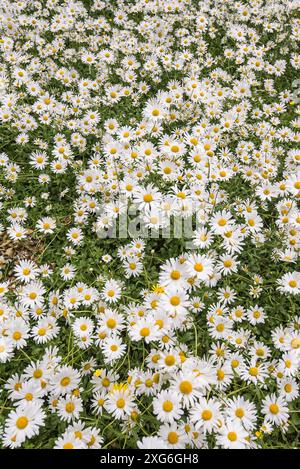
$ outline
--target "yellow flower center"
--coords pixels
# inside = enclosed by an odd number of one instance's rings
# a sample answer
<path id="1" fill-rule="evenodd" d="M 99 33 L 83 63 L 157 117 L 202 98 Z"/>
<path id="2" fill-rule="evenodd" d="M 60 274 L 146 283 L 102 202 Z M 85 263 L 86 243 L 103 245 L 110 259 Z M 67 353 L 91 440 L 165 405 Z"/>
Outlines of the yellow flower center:
<path id="1" fill-rule="evenodd" d="M 165 360 L 165 364 L 168 366 L 173 366 L 175 363 L 175 357 L 173 355 L 169 355 L 167 356 L 166 356 Z"/>
<path id="2" fill-rule="evenodd" d="M 16 422 L 16 425 L 19 430 L 22 430 L 26 428 L 29 422 L 28 418 L 26 416 L 22 416 L 18 418 Z"/>
<path id="3" fill-rule="evenodd" d="M 143 198 L 144 202 L 149 203 L 153 201 L 153 196 L 150 194 L 145 194 Z"/>
<path id="4" fill-rule="evenodd" d="M 116 402 L 117 407 L 121 409 L 125 407 L 125 403 L 126 404 L 124 399 L 123 398 L 119 398 Z"/>
<path id="5" fill-rule="evenodd" d="M 172 306 L 178 306 L 180 303 L 180 297 L 176 296 L 173 296 L 170 298 L 170 302 Z"/>
<path id="6" fill-rule="evenodd" d="M 63 449 L 73 449 L 74 447 L 72 443 L 70 442 L 68 442 L 63 445 Z"/>
<path id="7" fill-rule="evenodd" d="M 75 409 L 75 406 L 73 402 L 68 402 L 65 407 L 65 409 L 68 413 L 72 413 Z"/>
<path id="8" fill-rule="evenodd" d="M 173 403 L 171 401 L 167 400 L 163 403 L 163 410 L 166 412 L 171 412 L 173 409 Z"/>
<path id="9" fill-rule="evenodd" d="M 205 421 L 207 421 L 211 419 L 213 414 L 212 413 L 210 410 L 207 409 L 203 411 L 201 415 L 202 419 Z"/>
<path id="10" fill-rule="evenodd" d="M 43 373 L 42 370 L 38 369 L 36 369 L 33 374 L 34 378 L 38 379 L 41 378 Z"/>
<path id="11" fill-rule="evenodd" d="M 270 405 L 269 408 L 270 412 L 275 415 L 279 413 L 279 406 L 275 403 L 274 403 Z"/>
<path id="12" fill-rule="evenodd" d="M 62 378 L 60 382 L 61 386 L 63 386 L 64 387 L 69 385 L 71 381 L 69 377 L 65 377 L 63 378 Z"/>
<path id="13" fill-rule="evenodd" d="M 174 280 L 178 280 L 181 276 L 180 271 L 176 270 L 174 270 L 173 272 L 172 270 L 170 277 Z"/>
<path id="14" fill-rule="evenodd" d="M 223 227 L 223 225 L 224 227 L 227 223 L 226 219 L 222 218 L 218 220 L 218 225 Z"/>
<path id="15" fill-rule="evenodd" d="M 105 387 L 108 387 L 110 384 L 110 382 L 108 378 L 104 378 L 102 381 L 102 385 Z"/>
<path id="16" fill-rule="evenodd" d="M 250 375 L 256 377 L 258 375 L 258 371 L 257 367 L 250 367 L 249 372 Z"/>
<path id="17" fill-rule="evenodd" d="M 186 380 L 181 382 L 179 387 L 181 392 L 181 393 L 185 394 L 189 394 L 191 393 L 193 389 L 192 384 L 188 381 Z"/>
<path id="18" fill-rule="evenodd" d="M 194 270 L 198 272 L 202 272 L 204 268 L 202 264 L 200 263 L 196 263 L 194 266 Z"/>
<path id="19" fill-rule="evenodd" d="M 232 442 L 236 441 L 237 439 L 237 434 L 234 432 L 229 432 L 228 435 L 228 439 Z"/>
<path id="20" fill-rule="evenodd" d="M 146 337 L 150 335 L 150 329 L 146 327 L 145 327 L 140 330 L 140 334 L 142 337 Z"/>
<path id="21" fill-rule="evenodd" d="M 292 348 L 296 349 L 299 348 L 300 348 L 300 339 L 298 338 L 294 338 L 293 340 L 292 338 L 291 344 Z"/>
<path id="22" fill-rule="evenodd" d="M 245 413 L 243 409 L 241 408 L 237 408 L 235 412 L 235 415 L 239 418 L 240 418 L 244 417 Z"/>
<path id="23" fill-rule="evenodd" d="M 179 438 L 178 439 L 178 434 L 175 432 L 169 432 L 168 437 L 168 442 L 171 444 L 175 444 L 177 443 Z"/>
<path id="24" fill-rule="evenodd" d="M 111 329 L 115 328 L 117 323 L 116 324 L 116 320 L 112 318 L 109 318 L 106 323 L 107 327 Z"/>

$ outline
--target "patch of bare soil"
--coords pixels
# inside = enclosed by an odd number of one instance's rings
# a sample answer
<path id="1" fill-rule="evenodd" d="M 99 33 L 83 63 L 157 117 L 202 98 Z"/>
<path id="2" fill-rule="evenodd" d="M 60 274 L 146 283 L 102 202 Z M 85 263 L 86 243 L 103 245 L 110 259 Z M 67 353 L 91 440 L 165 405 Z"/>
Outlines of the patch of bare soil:
<path id="1" fill-rule="evenodd" d="M 31 260 L 36 261 L 37 257 L 43 252 L 44 248 L 44 243 L 35 239 L 29 235 L 26 239 L 15 242 L 9 238 L 9 236 L 5 232 L 0 235 L 0 281 L 1 279 L 1 270 L 2 272 L 2 280 L 6 280 L 10 282 L 10 287 L 14 287 L 15 280 L 12 271 L 12 269 L 17 261 L 21 259 Z"/>

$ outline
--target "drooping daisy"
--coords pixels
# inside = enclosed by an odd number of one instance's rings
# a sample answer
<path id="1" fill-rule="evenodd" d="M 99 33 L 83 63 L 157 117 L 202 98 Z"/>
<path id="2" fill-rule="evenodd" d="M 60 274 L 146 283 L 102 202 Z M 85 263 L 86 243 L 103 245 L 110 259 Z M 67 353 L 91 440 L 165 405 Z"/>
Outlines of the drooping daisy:
<path id="1" fill-rule="evenodd" d="M 103 391 L 99 391 L 95 393 L 94 393 L 92 401 L 92 408 L 94 412 L 98 415 L 100 415 L 102 414 L 104 410 L 107 393 Z"/>

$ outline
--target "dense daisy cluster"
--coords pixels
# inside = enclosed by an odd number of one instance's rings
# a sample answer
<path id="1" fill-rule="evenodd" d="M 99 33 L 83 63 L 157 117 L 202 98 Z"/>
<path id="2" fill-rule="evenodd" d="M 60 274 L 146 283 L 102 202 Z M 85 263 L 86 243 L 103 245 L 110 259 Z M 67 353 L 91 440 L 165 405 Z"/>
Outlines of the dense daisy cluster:
<path id="1" fill-rule="evenodd" d="M 300 154 L 299 55 L 300 27 L 299 2 L 292 0 L 115 0 L 2 0 L 0 8 L 0 357 L 1 380 L 0 433 L 3 447 L 78 448 L 232 448 L 291 447 L 299 444 L 300 282 Z"/>

